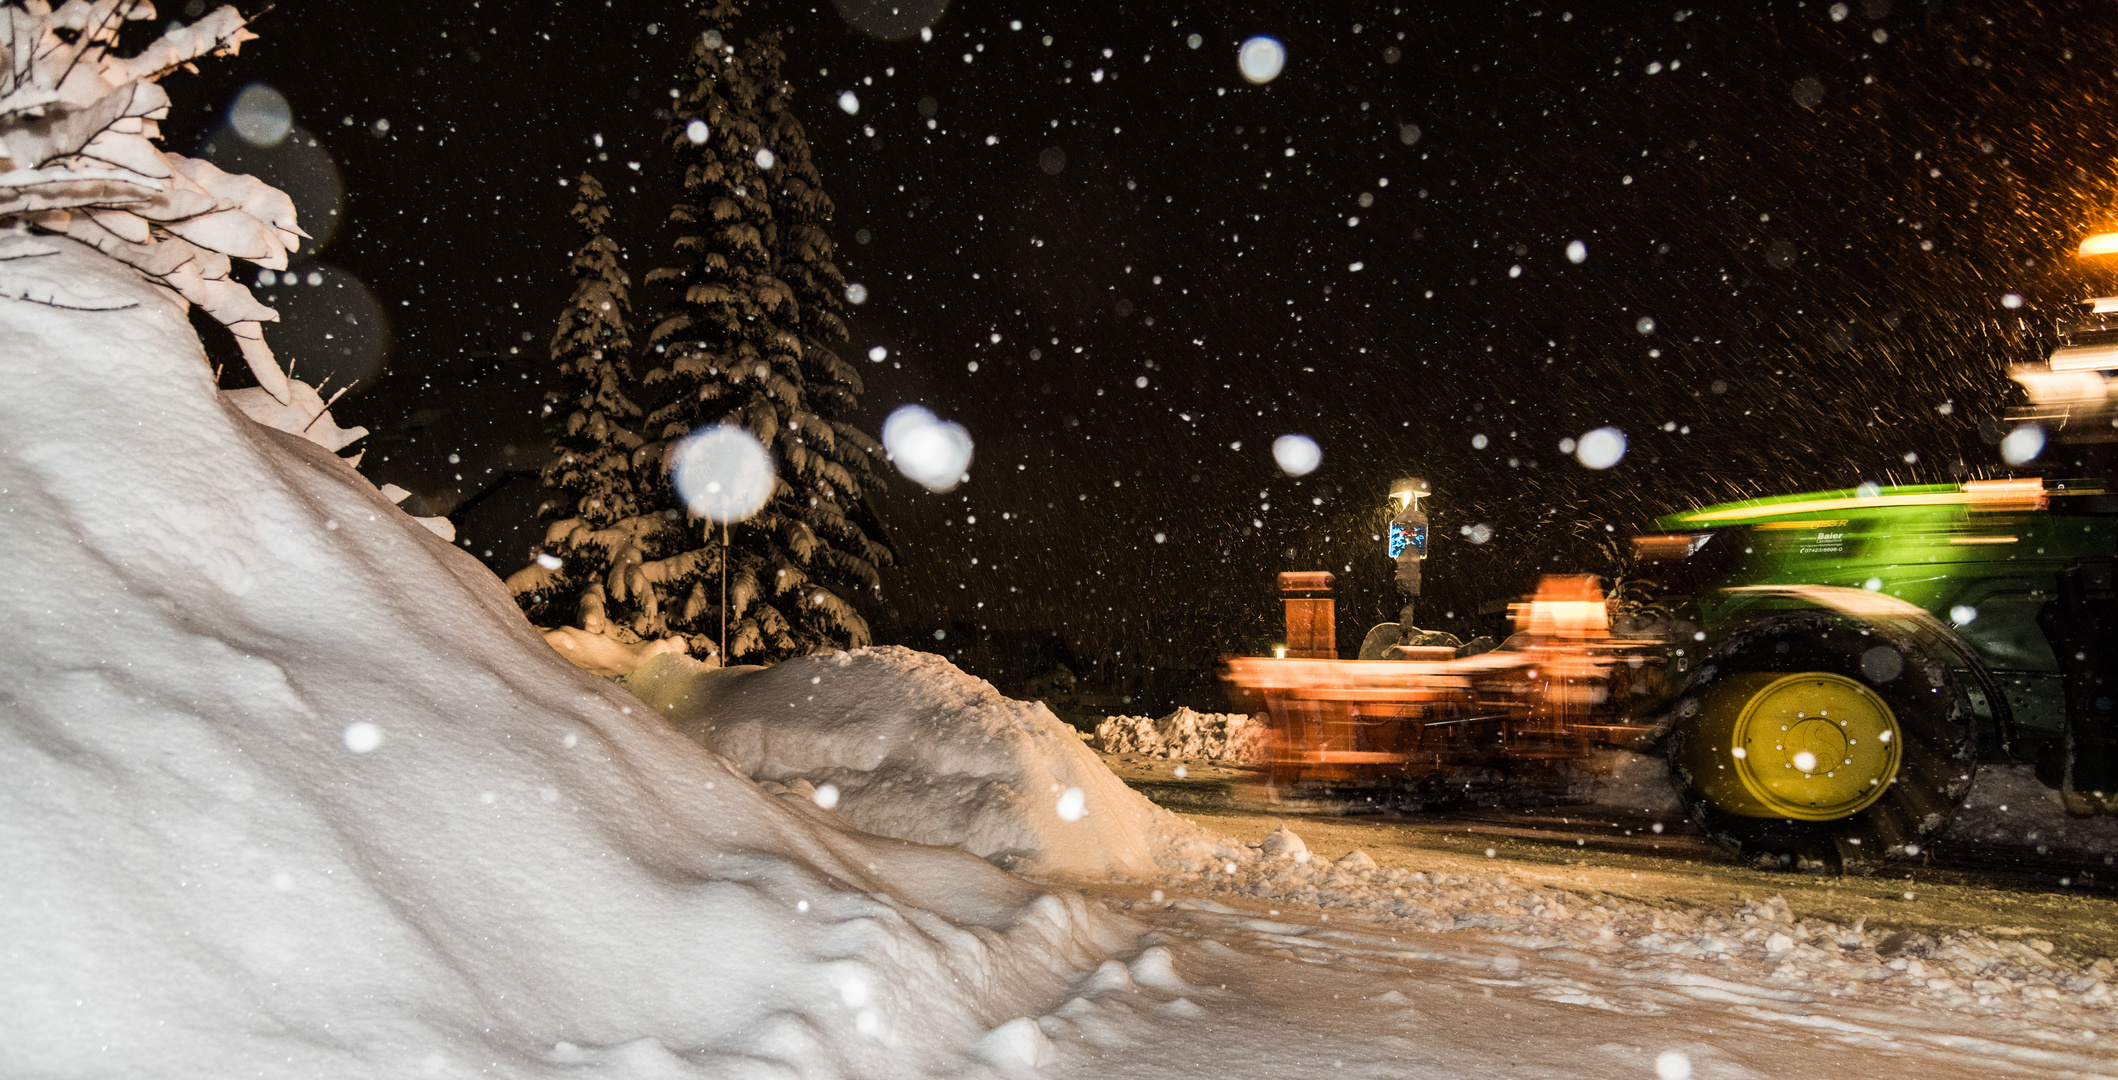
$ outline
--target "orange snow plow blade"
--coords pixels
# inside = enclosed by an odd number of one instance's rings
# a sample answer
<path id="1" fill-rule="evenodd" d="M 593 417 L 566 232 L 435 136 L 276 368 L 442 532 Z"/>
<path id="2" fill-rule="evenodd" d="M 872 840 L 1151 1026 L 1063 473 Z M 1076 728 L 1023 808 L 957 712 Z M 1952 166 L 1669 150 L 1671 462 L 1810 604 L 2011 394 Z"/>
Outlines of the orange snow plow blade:
<path id="1" fill-rule="evenodd" d="M 1223 677 L 1233 702 L 1266 720 L 1271 733 L 1267 783 L 1278 796 L 1300 789 L 1355 791 L 1409 789 L 1468 769 L 1504 776 L 1577 759 L 1602 746 L 1638 746 L 1654 729 L 1629 722 L 1623 717 L 1625 693 L 1613 693 L 1614 669 L 1627 669 L 1620 682 L 1650 658 L 1652 645 L 1612 638 L 1602 591 L 1593 577 L 1547 577 L 1531 600 L 1511 606 L 1519 631 L 1497 650 L 1460 658 L 1452 648 L 1399 648 L 1385 661 L 1236 657 L 1226 661 Z"/>

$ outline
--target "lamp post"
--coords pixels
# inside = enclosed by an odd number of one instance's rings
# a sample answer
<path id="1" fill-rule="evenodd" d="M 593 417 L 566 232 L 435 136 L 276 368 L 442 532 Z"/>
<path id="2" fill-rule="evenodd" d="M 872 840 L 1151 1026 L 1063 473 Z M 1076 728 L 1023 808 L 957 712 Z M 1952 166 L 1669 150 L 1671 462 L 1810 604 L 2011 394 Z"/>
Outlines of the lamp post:
<path id="1" fill-rule="evenodd" d="M 1415 629 L 1415 602 L 1422 593 L 1421 564 L 1427 557 L 1429 534 L 1427 515 L 1420 508 L 1420 499 L 1431 496 L 1431 487 L 1425 479 L 1404 476 L 1391 485 L 1391 498 L 1397 507 L 1388 525 L 1388 551 L 1396 566 L 1395 578 L 1402 605 L 1398 622 L 1401 634 L 1410 635 Z"/>

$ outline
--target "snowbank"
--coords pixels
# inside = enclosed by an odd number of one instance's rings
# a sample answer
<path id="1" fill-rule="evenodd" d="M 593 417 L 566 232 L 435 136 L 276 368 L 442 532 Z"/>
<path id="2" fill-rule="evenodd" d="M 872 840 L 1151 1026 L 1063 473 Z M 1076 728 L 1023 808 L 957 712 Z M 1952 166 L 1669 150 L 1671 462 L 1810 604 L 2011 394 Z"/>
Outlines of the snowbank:
<path id="1" fill-rule="evenodd" d="M 630 674 L 656 655 L 686 653 L 687 646 L 683 639 L 677 638 L 623 642 L 607 634 L 596 634 L 571 625 L 541 633 L 549 645 L 573 664 L 594 675 L 612 677 Z"/>
<path id="2" fill-rule="evenodd" d="M 182 307 L 120 266 L 72 241 L 0 234 L 0 653 L 0 850 L 9 872 L 0 900 L 0 1071 L 12 1075 L 301 1076 L 538 1075 L 596 1065 L 595 1076 L 902 1076 L 954 1070 L 997 1029 L 1060 1000 L 1069 982 L 1133 940 L 1122 923 L 956 851 L 858 835 L 810 805 L 771 796 L 550 649 L 485 569 L 406 518 L 347 464 L 315 444 L 253 423 L 219 396 Z"/>
<path id="3" fill-rule="evenodd" d="M 959 847 L 1000 864 L 1071 879 L 1148 878 L 1166 866 L 1202 865 L 1207 834 L 1130 790 L 1044 704 L 1012 700 L 938 656 L 894 646 L 802 658 L 767 668 L 716 669 L 677 654 L 654 658 L 624 683 L 682 731 L 756 780 L 834 789 L 836 812 L 860 829 L 911 841 Z"/>
<path id="4" fill-rule="evenodd" d="M 1219 761 L 1246 765 L 1263 763 L 1268 747 L 1268 728 L 1246 714 L 1203 714 L 1183 706 L 1159 720 L 1142 716 L 1109 716 L 1097 725 L 1095 733 L 1098 746 L 1104 753 L 1135 753 L 1158 758 Z"/>

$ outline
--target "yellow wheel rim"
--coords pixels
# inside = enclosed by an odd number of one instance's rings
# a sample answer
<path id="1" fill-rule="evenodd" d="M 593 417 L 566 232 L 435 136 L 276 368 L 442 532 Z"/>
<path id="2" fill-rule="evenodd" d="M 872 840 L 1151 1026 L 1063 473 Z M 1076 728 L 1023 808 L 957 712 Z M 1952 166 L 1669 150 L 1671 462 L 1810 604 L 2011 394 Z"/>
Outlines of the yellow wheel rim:
<path id="1" fill-rule="evenodd" d="M 1729 680 L 1728 695 L 1711 695 L 1710 706 L 1737 710 L 1713 749 L 1726 756 L 1730 783 L 1718 794 L 1742 805 L 1726 807 L 1745 815 L 1815 821 L 1837 820 L 1855 814 L 1881 798 L 1896 775 L 1901 759 L 1902 733 L 1890 707 L 1862 683 L 1833 673 L 1812 672 L 1783 675 L 1750 675 Z"/>

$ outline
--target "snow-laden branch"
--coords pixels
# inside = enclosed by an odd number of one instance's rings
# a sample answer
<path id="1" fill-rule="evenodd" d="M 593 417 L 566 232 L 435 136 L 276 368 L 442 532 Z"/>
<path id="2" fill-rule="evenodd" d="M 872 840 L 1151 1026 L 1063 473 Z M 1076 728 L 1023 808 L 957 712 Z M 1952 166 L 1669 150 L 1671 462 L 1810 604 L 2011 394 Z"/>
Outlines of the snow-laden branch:
<path id="1" fill-rule="evenodd" d="M 67 236 L 95 247 L 227 325 L 260 385 L 281 404 L 291 400 L 287 378 L 264 341 L 261 324 L 279 318 L 232 276 L 234 258 L 281 270 L 303 238 L 290 197 L 251 176 L 227 174 L 209 163 L 166 152 L 156 145 L 170 100 L 154 80 L 205 55 L 233 54 L 254 37 L 235 8 L 222 7 L 187 25 L 173 24 L 152 44 L 129 58 L 114 53 L 124 23 L 156 18 L 147 0 L 69 0 L 55 8 L 46 0 L 0 2 L 0 222 Z"/>

